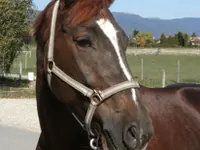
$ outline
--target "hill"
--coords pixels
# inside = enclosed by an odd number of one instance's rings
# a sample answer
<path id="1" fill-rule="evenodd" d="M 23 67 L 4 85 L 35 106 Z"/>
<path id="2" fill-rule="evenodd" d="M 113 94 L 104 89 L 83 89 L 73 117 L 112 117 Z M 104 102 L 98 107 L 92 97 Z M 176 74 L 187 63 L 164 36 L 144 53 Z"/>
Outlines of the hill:
<path id="1" fill-rule="evenodd" d="M 119 23 L 129 36 L 130 35 L 131 35 L 134 29 L 145 32 L 151 32 L 153 33 L 155 37 L 159 37 L 161 33 L 164 33 L 168 35 L 171 34 L 173 34 L 180 31 L 185 32 L 191 35 L 194 31 L 195 32 L 200 36 L 200 18 L 185 18 L 175 19 L 171 19 L 165 20 L 167 19 L 148 18 L 144 18 L 138 15 L 125 13 L 115 12 L 113 12 L 113 14 L 118 23 Z"/>
<path id="2" fill-rule="evenodd" d="M 142 32 L 152 32 L 153 34 L 156 38 L 160 37 L 160 36 L 161 33 L 165 33 L 167 35 L 174 34 L 180 31 L 185 32 L 191 35 L 194 31 L 195 32 L 200 36 L 200 18 L 185 18 L 175 19 L 171 19 L 165 20 L 167 19 L 149 18 L 145 18 L 138 15 L 126 13 L 116 12 L 112 12 L 114 16 L 117 21 L 125 31 L 128 34 L 126 35 L 131 35 L 134 29 L 136 29 Z M 38 11 L 37 14 L 39 13 Z"/>

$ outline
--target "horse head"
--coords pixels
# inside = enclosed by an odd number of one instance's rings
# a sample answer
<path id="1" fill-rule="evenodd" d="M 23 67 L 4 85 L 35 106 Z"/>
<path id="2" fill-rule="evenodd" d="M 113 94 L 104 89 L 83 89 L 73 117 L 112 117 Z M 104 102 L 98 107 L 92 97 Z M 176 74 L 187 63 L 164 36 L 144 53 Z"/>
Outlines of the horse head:
<path id="1" fill-rule="evenodd" d="M 35 34 L 38 46 L 40 46 L 45 57 L 39 59 L 43 59 L 44 77 L 49 86 L 53 95 L 67 107 L 83 128 L 87 131 L 91 148 L 96 149 L 99 145 L 102 149 L 121 150 L 136 150 L 144 148 L 151 137 L 153 132 L 151 121 L 145 109 L 140 100 L 140 96 L 138 91 L 139 85 L 134 81 L 127 62 L 125 53 L 127 47 L 128 39 L 125 33 L 117 23 L 109 9 L 113 0 L 58 0 L 51 2 L 41 14 L 37 20 Z M 96 143 L 101 142 L 101 144 Z"/>

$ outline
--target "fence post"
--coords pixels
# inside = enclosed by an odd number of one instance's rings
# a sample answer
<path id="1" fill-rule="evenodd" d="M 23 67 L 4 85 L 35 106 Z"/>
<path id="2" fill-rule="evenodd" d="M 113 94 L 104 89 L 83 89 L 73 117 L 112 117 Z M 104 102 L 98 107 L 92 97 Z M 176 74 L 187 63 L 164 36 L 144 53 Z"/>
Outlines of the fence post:
<path id="1" fill-rule="evenodd" d="M 180 80 L 180 62 L 181 61 L 177 60 L 177 81 L 179 84 Z"/>
<path id="2" fill-rule="evenodd" d="M 32 51 L 29 51 L 29 57 L 32 57 Z"/>
<path id="3" fill-rule="evenodd" d="M 3 77 L 5 77 L 5 52 L 3 52 L 3 69 L 2 74 L 3 72 Z"/>
<path id="4" fill-rule="evenodd" d="M 144 78 L 144 62 L 142 58 L 141 60 L 141 80 L 145 79 Z"/>
<path id="5" fill-rule="evenodd" d="M 24 64 L 25 68 L 26 70 L 27 68 L 27 58 L 28 52 L 25 52 L 25 66 Z"/>
<path id="6" fill-rule="evenodd" d="M 22 62 L 20 60 L 19 65 L 19 80 L 21 80 L 22 76 Z"/>
<path id="7" fill-rule="evenodd" d="M 164 69 L 162 71 L 162 87 L 165 87 L 166 81 L 166 73 Z"/>

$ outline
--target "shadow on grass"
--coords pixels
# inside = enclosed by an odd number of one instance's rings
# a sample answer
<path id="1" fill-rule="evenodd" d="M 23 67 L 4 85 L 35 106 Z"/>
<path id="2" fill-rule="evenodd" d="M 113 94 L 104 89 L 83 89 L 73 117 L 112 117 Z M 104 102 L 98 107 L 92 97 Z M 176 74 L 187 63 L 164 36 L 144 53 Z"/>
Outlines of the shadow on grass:
<path id="1" fill-rule="evenodd" d="M 34 82 L 31 82 L 27 80 L 21 80 L 12 78 L 8 78 L 0 77 L 0 98 L 35 98 L 35 89 Z"/>
<path id="2" fill-rule="evenodd" d="M 18 79 L 14 78 L 12 78 L 0 77 L 0 88 L 21 88 L 28 87 L 30 83 L 30 81 L 26 80 L 23 79 L 23 80 Z"/>

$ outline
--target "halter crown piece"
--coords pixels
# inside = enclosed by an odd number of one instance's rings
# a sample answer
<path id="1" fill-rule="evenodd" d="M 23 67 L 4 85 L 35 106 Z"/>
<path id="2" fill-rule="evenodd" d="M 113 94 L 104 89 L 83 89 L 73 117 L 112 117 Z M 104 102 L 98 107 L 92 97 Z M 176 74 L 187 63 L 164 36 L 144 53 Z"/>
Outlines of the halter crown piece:
<path id="1" fill-rule="evenodd" d="M 88 107 L 84 122 L 78 119 L 78 118 L 73 112 L 72 114 L 79 123 L 87 132 L 90 139 L 90 145 L 93 150 L 97 150 L 98 148 L 98 144 L 94 144 L 97 143 L 98 138 L 96 138 L 94 133 L 93 133 L 91 129 L 91 125 L 92 119 L 98 106 L 106 100 L 111 96 L 121 91 L 132 88 L 138 88 L 139 84 L 137 82 L 133 81 L 126 81 L 115 85 L 102 91 L 93 90 L 89 88 L 77 81 L 72 78 L 65 73 L 58 67 L 57 67 L 55 62 L 54 61 L 54 48 L 55 32 L 57 16 L 60 0 L 57 0 L 54 5 L 53 14 L 51 22 L 50 36 L 50 40 L 49 44 L 48 53 L 47 60 L 48 58 L 47 73 L 47 78 L 49 86 L 51 89 L 51 84 L 52 74 L 56 75 L 58 77 L 67 84 L 84 95 L 90 99 L 90 103 Z"/>

